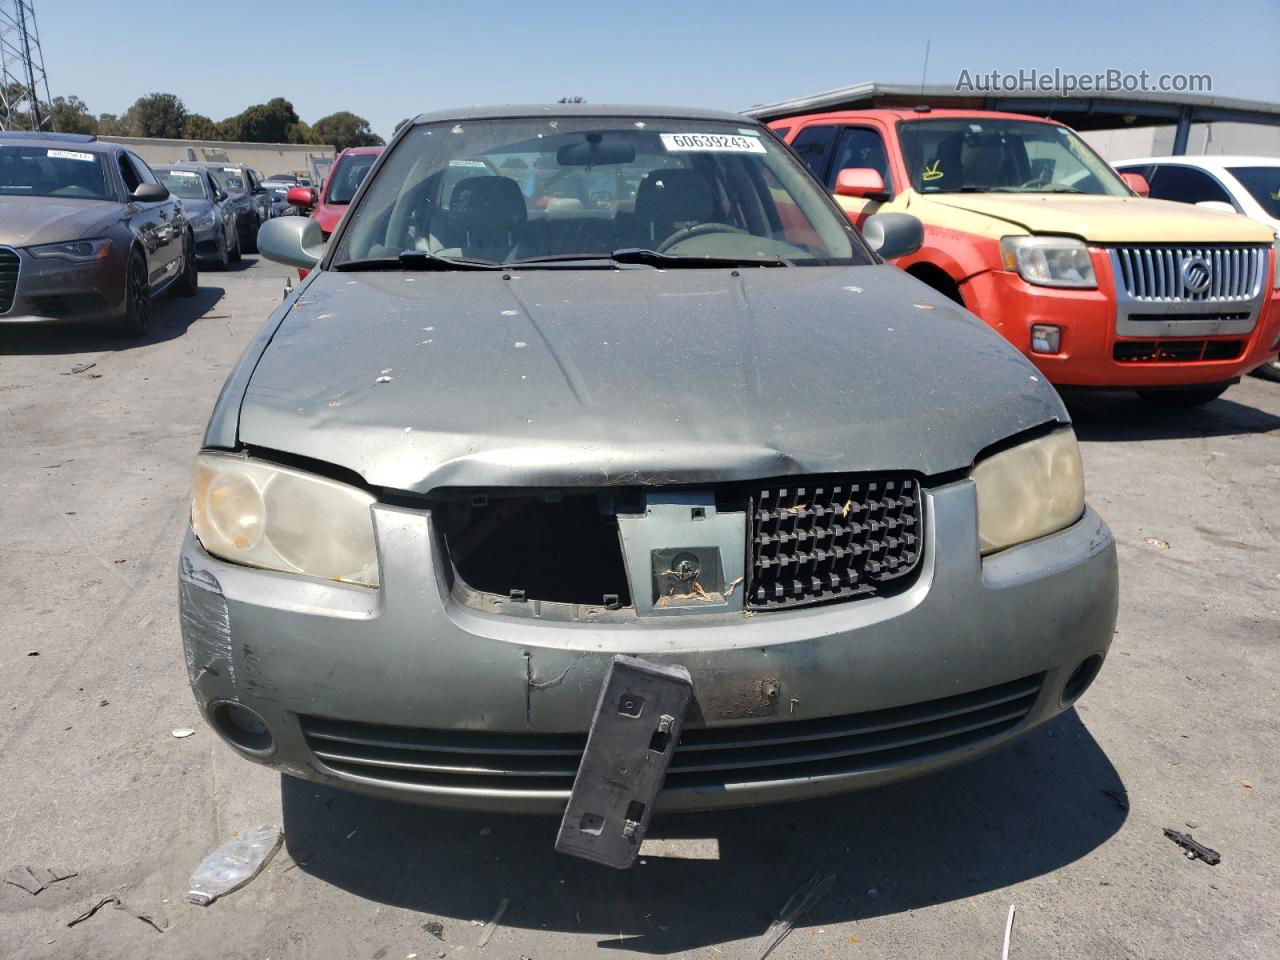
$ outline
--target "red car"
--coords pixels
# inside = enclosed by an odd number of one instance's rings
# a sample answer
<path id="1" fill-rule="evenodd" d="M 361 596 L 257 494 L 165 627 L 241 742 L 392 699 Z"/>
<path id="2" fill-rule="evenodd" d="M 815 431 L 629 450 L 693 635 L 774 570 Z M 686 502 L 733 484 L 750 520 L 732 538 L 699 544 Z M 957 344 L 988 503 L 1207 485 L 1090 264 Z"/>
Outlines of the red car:
<path id="1" fill-rule="evenodd" d="M 292 187 L 288 192 L 289 203 L 305 209 L 315 207 L 309 211 L 309 216 L 318 222 L 326 241 L 336 227 L 361 183 L 384 148 L 380 146 L 348 148 L 339 154 L 329 175 L 322 186 L 319 202 L 315 202 L 314 192 L 308 187 Z"/>

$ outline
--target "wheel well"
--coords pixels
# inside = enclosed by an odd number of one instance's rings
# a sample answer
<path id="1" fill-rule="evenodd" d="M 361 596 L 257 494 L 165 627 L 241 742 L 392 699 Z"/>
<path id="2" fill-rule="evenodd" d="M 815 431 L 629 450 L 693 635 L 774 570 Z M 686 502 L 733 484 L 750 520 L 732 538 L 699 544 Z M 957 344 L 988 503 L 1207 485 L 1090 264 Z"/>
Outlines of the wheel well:
<path id="1" fill-rule="evenodd" d="M 906 272 L 964 307 L 964 301 L 956 283 L 952 279 L 942 268 L 930 263 L 919 263 L 906 268 Z"/>

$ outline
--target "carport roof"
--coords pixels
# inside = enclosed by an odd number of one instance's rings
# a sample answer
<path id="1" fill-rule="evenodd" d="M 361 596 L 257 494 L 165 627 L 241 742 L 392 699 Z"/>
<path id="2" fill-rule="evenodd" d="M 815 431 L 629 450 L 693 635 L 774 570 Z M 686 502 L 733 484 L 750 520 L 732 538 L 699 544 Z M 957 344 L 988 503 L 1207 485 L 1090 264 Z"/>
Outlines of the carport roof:
<path id="1" fill-rule="evenodd" d="M 1093 93 L 1062 96 L 1049 92 L 1020 92 L 980 93 L 959 92 L 951 85 L 892 84 L 871 82 L 858 84 L 808 96 L 751 107 L 743 113 L 765 122 L 801 114 L 877 108 L 908 108 L 922 104 L 939 107 L 1001 111 L 1051 117 L 1077 130 L 1101 130 L 1158 125 L 1220 121 L 1231 121 L 1280 125 L 1280 104 L 1199 94 L 1150 93 Z"/>

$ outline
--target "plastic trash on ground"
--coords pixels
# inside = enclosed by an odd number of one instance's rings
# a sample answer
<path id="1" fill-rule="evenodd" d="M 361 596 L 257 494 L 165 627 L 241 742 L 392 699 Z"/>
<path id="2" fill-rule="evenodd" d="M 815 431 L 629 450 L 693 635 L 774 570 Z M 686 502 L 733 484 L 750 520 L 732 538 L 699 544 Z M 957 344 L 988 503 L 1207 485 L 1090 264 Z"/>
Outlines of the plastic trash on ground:
<path id="1" fill-rule="evenodd" d="M 281 829 L 277 826 L 259 826 L 243 832 L 241 836 L 228 841 L 206 856 L 193 873 L 185 900 L 200 905 L 206 905 L 246 884 L 259 874 L 280 847 L 283 837 Z"/>

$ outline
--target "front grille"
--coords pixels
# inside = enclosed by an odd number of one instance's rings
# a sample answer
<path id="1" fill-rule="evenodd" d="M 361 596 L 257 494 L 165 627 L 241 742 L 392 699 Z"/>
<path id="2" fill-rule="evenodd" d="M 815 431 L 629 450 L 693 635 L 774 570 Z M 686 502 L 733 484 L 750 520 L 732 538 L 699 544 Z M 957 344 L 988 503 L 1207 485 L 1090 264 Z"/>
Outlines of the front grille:
<path id="1" fill-rule="evenodd" d="M 1250 301 L 1258 296 L 1267 269 L 1269 246 L 1224 245 L 1187 247 L 1155 245 L 1113 247 L 1112 259 L 1117 281 L 1131 299 L 1146 302 Z"/>
<path id="2" fill-rule="evenodd" d="M 107 301 L 101 294 L 89 292 L 81 293 L 38 295 L 29 298 L 32 313 L 39 316 L 64 317 L 98 311 L 106 307 Z"/>
<path id="3" fill-rule="evenodd" d="M 759 488 L 754 492 L 751 515 L 751 568 L 746 601 L 754 608 L 773 608 L 874 595 L 907 585 L 907 576 L 915 571 L 920 557 L 921 527 L 920 491 L 917 482 L 907 478 L 848 480 L 837 478 L 831 482 L 808 482 Z"/>
<path id="4" fill-rule="evenodd" d="M 0 313 L 5 313 L 11 310 L 16 293 L 18 277 L 20 269 L 20 257 L 12 248 L 0 247 Z"/>
<path id="5" fill-rule="evenodd" d="M 1039 694 L 1043 673 L 985 689 L 912 705 L 826 718 L 684 730 L 665 781 L 664 790 L 701 789 L 820 776 L 855 774 L 919 761 L 949 751 L 972 747 L 1012 730 L 1027 717 Z M 302 715 L 298 717 L 309 748 L 322 765 L 340 776 L 412 787 L 528 792 L 545 796 L 568 797 L 586 742 L 586 734 L 515 734 L 373 725 Z"/>
<path id="6" fill-rule="evenodd" d="M 1132 364 L 1147 363 L 1177 363 L 1232 360 L 1237 358 L 1243 353 L 1246 341 L 1241 339 L 1219 340 L 1177 339 L 1173 340 L 1138 341 L 1117 341 L 1112 349 L 1115 362 Z"/>

